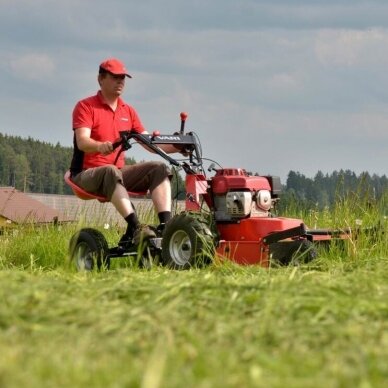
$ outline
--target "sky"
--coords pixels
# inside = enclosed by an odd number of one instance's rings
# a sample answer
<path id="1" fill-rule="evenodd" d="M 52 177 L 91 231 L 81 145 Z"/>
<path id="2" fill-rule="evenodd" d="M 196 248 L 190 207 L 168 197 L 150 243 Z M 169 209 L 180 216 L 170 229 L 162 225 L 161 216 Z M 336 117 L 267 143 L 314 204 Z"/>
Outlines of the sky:
<path id="1" fill-rule="evenodd" d="M 318 171 L 329 174 L 340 169 L 349 169 L 359 174 L 365 171 L 381 176 L 388 174 L 388 2 L 384 0 L 189 0 L 65 0 L 0 0 L 0 133 L 28 138 L 72 147 L 72 110 L 78 100 L 96 93 L 98 65 L 108 57 L 117 57 L 124 62 L 133 79 L 127 80 L 123 98 L 136 109 L 148 131 L 158 130 L 164 134 L 171 134 L 180 128 L 180 111 L 189 113 L 185 129 L 196 132 L 200 140 L 204 157 L 214 160 L 225 168 L 238 167 L 259 174 L 280 176 L 283 184 L 291 170 L 313 178 Z M 156 159 L 140 147 L 135 146 L 126 154 L 138 160 Z"/>

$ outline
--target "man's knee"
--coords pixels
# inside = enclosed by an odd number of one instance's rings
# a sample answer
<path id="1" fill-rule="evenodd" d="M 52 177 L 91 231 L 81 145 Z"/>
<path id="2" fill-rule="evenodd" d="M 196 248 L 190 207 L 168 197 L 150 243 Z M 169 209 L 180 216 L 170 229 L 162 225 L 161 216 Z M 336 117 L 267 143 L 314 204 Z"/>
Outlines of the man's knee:
<path id="1" fill-rule="evenodd" d="M 116 166 L 110 165 L 104 168 L 104 172 L 103 182 L 102 184 L 104 193 L 108 198 L 110 200 L 116 187 L 117 183 L 121 183 L 122 185 L 123 180 L 122 173 Z"/>
<path id="2" fill-rule="evenodd" d="M 165 163 L 161 162 L 154 162 L 153 168 L 152 169 L 152 173 L 150 177 L 150 190 L 152 191 L 158 186 L 162 183 L 166 181 L 169 183 L 172 177 L 172 174 L 170 169 Z"/>

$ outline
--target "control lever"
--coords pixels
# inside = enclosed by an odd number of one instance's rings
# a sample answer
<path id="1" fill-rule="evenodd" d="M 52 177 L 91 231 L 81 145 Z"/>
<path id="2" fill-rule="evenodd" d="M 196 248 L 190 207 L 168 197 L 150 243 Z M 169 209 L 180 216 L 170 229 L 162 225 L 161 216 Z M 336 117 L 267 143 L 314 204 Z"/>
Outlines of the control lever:
<path id="1" fill-rule="evenodd" d="M 185 112 L 181 112 L 180 115 L 181 121 L 180 134 L 184 134 L 184 132 L 185 122 L 188 116 L 189 115 Z"/>

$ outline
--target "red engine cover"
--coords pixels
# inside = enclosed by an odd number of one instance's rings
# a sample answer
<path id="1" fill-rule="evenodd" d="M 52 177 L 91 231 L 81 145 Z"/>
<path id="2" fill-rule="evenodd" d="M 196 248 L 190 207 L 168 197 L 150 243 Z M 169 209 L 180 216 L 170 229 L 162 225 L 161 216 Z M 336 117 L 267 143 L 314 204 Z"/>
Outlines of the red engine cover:
<path id="1" fill-rule="evenodd" d="M 211 182 L 213 194 L 218 195 L 224 194 L 228 192 L 228 191 L 241 190 L 257 191 L 258 190 L 271 190 L 270 183 L 266 177 L 256 176 L 251 176 L 247 174 L 245 170 L 241 169 L 231 169 L 226 169 L 218 170 L 216 174 L 212 179 Z"/>

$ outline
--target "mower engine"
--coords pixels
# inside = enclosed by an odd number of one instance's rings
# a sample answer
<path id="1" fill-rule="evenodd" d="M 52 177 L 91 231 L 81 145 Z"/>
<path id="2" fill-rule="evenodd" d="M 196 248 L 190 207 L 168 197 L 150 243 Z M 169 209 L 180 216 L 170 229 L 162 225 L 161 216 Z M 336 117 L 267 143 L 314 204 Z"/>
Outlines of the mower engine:
<path id="1" fill-rule="evenodd" d="M 211 191 L 213 195 L 215 214 L 215 220 L 222 222 L 231 222 L 250 217 L 268 217 L 270 211 L 278 200 L 281 189 L 280 178 L 271 176 L 260 176 L 249 174 L 243 169 L 219 169 L 211 180 Z"/>

